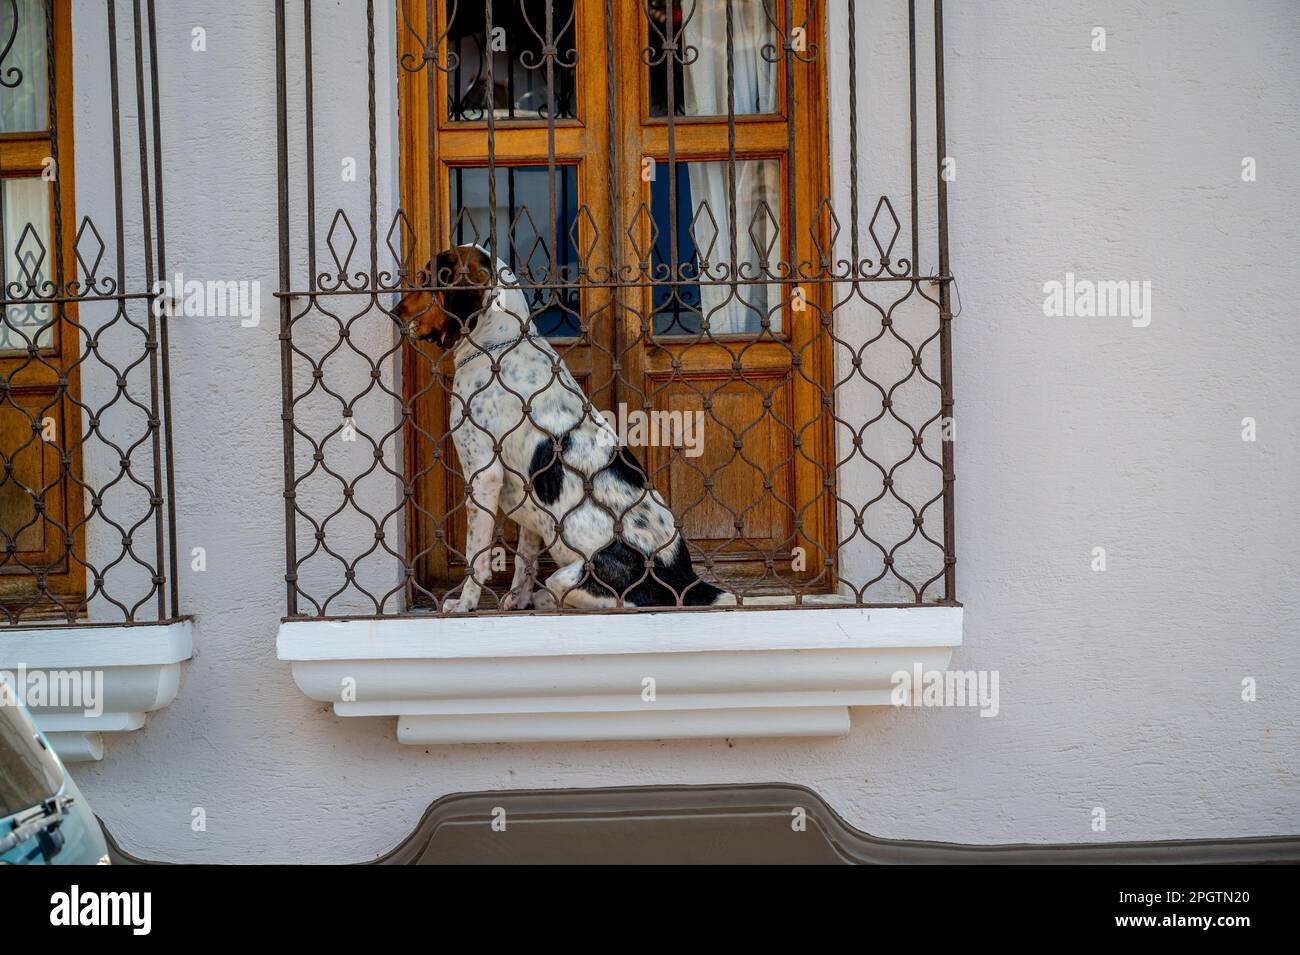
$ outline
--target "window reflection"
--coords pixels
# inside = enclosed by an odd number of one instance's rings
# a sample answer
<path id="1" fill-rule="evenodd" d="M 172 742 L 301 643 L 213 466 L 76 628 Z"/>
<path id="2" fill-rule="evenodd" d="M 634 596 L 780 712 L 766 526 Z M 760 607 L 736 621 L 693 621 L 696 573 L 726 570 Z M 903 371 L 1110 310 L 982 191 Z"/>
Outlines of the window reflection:
<path id="1" fill-rule="evenodd" d="M 552 279 L 549 228 L 550 203 L 547 166 L 496 166 L 496 203 L 498 256 L 520 275 L 523 283 L 573 282 L 577 275 L 578 253 L 571 238 L 578 213 L 576 166 L 556 166 L 555 200 L 556 274 Z M 490 234 L 488 171 L 485 167 L 457 168 L 450 170 L 452 238 L 455 244 L 477 244 L 488 247 Z M 525 288 L 539 333 L 547 337 L 572 337 L 578 335 L 579 294 L 576 289 Z"/>
<path id="2" fill-rule="evenodd" d="M 460 60 L 449 76 L 449 117 L 454 121 L 482 121 L 490 108 L 497 120 L 543 120 L 553 113 L 558 120 L 575 117 L 575 19 L 574 0 L 552 0 L 551 32 L 557 48 L 553 72 L 553 89 L 548 97 L 548 64 L 542 57 L 547 25 L 545 0 L 492 0 L 492 36 L 486 34 L 486 4 L 461 1 L 453 9 L 447 42 Z M 490 56 L 493 74 L 490 89 L 488 79 L 488 60 Z"/>

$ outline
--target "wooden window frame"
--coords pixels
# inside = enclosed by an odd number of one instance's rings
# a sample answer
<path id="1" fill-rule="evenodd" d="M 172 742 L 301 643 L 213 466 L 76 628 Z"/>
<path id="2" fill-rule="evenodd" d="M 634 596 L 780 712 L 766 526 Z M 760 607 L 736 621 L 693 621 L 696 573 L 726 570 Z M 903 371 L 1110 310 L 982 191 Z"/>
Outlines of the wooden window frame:
<path id="1" fill-rule="evenodd" d="M 59 477 L 46 480 L 46 545 L 36 574 L 12 562 L 6 553 L 0 555 L 0 614 L 20 614 L 24 620 L 45 615 L 67 615 L 60 603 L 84 613 L 86 597 L 86 543 L 83 496 L 78 489 L 82 466 L 80 394 L 79 336 L 76 331 L 77 307 L 75 301 L 56 301 L 50 347 L 40 349 L 40 362 L 19 351 L 0 352 L 0 376 L 6 381 L 5 400 L 14 405 L 16 396 L 46 394 L 57 396 L 41 403 L 45 413 L 55 415 L 58 441 L 43 444 L 46 471 L 53 470 Z M 55 234 L 63 236 L 62 270 L 65 288 L 58 290 L 60 299 L 77 276 L 73 92 L 73 62 L 71 0 L 53 0 L 55 100 L 47 105 L 56 124 L 39 131 L 0 133 L 0 179 L 41 177 L 58 141 L 58 163 L 54 170 L 59 190 L 58 213 L 50 184 L 50 230 L 47 251 L 51 277 L 57 276 Z M 48 540 L 55 533 L 51 520 L 71 529 L 71 545 L 65 537 L 52 544 Z M 59 455 L 56 448 L 72 448 Z M 47 504 L 53 490 L 54 506 Z M 37 81 L 48 82 L 44 73 Z"/>

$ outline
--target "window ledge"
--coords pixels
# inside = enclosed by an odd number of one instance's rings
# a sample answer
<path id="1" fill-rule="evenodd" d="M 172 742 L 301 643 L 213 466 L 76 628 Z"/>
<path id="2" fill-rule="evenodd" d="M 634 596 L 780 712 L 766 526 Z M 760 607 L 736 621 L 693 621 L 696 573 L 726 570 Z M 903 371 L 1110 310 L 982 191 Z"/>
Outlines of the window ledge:
<path id="1" fill-rule="evenodd" d="M 962 607 L 937 606 L 898 608 L 836 608 L 590 615 L 449 617 L 287 621 L 279 628 L 277 656 L 290 663 L 296 685 L 311 699 L 332 704 L 338 716 L 396 716 L 398 742 L 416 745 L 475 743 L 845 735 L 849 731 L 849 707 L 889 705 L 893 674 L 920 664 L 925 670 L 947 668 L 952 649 L 961 644 Z"/>
<path id="2" fill-rule="evenodd" d="M 0 631 L 0 669 L 14 676 L 19 667 L 24 668 L 30 688 L 36 680 L 54 687 L 63 674 L 102 674 L 102 686 L 95 689 L 102 702 L 102 712 L 89 716 L 82 707 L 30 705 L 30 710 L 35 721 L 64 762 L 100 760 L 104 752 L 102 734 L 135 731 L 143 726 L 146 713 L 166 707 L 177 695 L 181 663 L 192 656 L 192 631 L 188 619 L 174 622 L 133 626 L 100 626 L 41 628 Z"/>

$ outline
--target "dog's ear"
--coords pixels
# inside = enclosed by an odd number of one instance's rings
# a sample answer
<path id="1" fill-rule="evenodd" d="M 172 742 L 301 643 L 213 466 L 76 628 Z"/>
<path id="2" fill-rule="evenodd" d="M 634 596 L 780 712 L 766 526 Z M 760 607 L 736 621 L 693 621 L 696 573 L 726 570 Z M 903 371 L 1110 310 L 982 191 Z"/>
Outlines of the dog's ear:
<path id="1" fill-rule="evenodd" d="M 404 294 L 394 307 L 393 312 L 394 316 L 403 323 L 413 325 L 412 334 L 416 339 L 433 340 L 438 332 L 440 310 L 435 300 L 437 293 L 424 289 L 417 289 Z M 425 267 L 417 272 L 412 283 L 419 286 L 429 286 L 433 284 L 432 263 L 427 263 Z"/>

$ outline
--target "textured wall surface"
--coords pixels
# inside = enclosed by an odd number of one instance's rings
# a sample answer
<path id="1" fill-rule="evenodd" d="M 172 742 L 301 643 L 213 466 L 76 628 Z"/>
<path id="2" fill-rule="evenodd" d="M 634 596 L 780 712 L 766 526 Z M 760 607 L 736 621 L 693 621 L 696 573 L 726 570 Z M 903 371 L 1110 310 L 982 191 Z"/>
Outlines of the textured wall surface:
<path id="1" fill-rule="evenodd" d="M 284 610 L 279 361 L 274 299 L 277 276 L 274 3 L 170 0 L 159 9 L 170 265 L 192 276 L 261 280 L 264 320 L 251 329 L 232 319 L 178 319 L 173 336 L 181 549 L 206 548 L 206 572 L 182 571 L 184 606 L 197 617 L 196 650 L 176 702 L 127 739 L 111 740 L 104 763 L 76 768 L 82 789 L 128 852 L 169 861 L 361 861 L 394 846 L 431 801 L 448 792 L 498 788 L 774 781 L 811 785 L 855 825 L 881 836 L 974 842 L 1131 840 L 1291 833 L 1299 829 L 1300 622 L 1297 490 L 1300 328 L 1295 309 L 1300 203 L 1291 175 L 1300 147 L 1300 8 L 1292 0 L 1100 2 L 950 2 L 946 24 L 950 153 L 959 163 L 951 192 L 952 261 L 963 308 L 955 324 L 958 594 L 967 607 L 965 644 L 952 665 L 1001 671 L 1000 715 L 983 720 L 973 708 L 858 712 L 846 739 L 420 748 L 399 747 L 390 720 L 340 719 L 300 694 L 275 654 L 276 625 Z M 321 25 L 353 17 L 348 52 L 319 82 L 320 124 L 334 152 L 364 157 L 364 4 L 357 0 L 318 2 Z M 1151 281 L 1153 320 L 1143 329 L 1124 319 L 1044 317 L 1043 284 L 1069 272 L 1092 279 Z M 393 96 L 380 88 L 383 202 L 393 202 Z M 103 83 L 84 82 L 76 99 L 87 137 L 103 127 Z M 79 197 L 89 212 L 102 171 L 79 149 Z M 320 202 L 364 211 L 365 180 Z M 78 56 L 78 81 L 103 69 L 91 50 Z M 76 0 L 79 25 L 103 16 L 100 4 Z M 842 109 L 844 72 L 833 62 L 833 108 Z M 870 43 L 898 42 L 897 16 Z M 1241 701 L 1242 678 L 1258 680 L 1258 701 Z M 206 28 L 207 52 L 191 51 L 192 27 Z M 1093 26 L 1107 28 L 1107 51 L 1091 50 Z M 1257 419 L 1258 441 L 1242 441 L 1242 418 Z M 1258 181 L 1242 182 L 1245 156 L 1257 160 Z M 1106 809 L 1107 831 L 1091 830 L 1093 807 Z M 1093 548 L 1106 548 L 1106 572 L 1092 571 Z M 191 830 L 194 808 L 206 811 L 206 831 Z M 906 90 L 896 74 L 875 88 Z"/>

